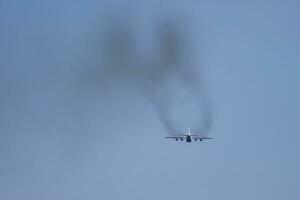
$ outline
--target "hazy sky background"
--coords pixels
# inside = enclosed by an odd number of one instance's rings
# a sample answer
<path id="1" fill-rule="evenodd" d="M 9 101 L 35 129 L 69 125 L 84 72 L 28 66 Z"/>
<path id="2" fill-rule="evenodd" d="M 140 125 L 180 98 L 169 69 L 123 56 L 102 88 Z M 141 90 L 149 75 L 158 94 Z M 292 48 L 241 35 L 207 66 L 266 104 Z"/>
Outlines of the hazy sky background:
<path id="1" fill-rule="evenodd" d="M 299 78 L 300 50 L 299 3 L 295 1 L 253 1 L 249 2 L 231 1 L 148 1 L 10 1 L 0 0 L 0 199 L 12 200 L 23 199 L 161 199 L 245 199 L 295 200 L 300 198 L 299 116 L 300 112 Z M 210 135 L 214 140 L 188 144 L 164 139 L 167 133 L 150 103 L 140 92 L 122 83 L 123 72 L 116 72 L 109 75 L 102 73 L 104 35 L 114 18 L 123 19 L 134 34 L 140 57 L 144 58 L 157 53 L 154 45 L 153 30 L 163 19 L 175 16 L 180 25 L 182 18 L 189 26 L 186 30 L 193 47 L 193 63 L 204 74 L 198 74 L 205 82 L 213 107 L 213 125 Z"/>

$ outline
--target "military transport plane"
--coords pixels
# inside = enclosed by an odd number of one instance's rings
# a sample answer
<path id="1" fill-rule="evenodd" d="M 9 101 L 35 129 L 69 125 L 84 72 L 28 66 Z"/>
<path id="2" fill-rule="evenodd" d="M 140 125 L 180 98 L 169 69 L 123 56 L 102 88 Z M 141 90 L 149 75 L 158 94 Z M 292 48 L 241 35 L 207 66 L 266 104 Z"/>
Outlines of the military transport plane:
<path id="1" fill-rule="evenodd" d="M 192 140 L 197 141 L 197 140 L 201 141 L 205 139 L 214 139 L 210 137 L 207 137 L 196 135 L 191 134 L 191 130 L 189 128 L 187 134 L 180 135 L 176 136 L 172 136 L 166 137 L 165 138 L 171 139 L 175 139 L 177 141 L 179 140 L 184 141 L 184 140 L 189 143 L 193 142 L 192 141 Z"/>

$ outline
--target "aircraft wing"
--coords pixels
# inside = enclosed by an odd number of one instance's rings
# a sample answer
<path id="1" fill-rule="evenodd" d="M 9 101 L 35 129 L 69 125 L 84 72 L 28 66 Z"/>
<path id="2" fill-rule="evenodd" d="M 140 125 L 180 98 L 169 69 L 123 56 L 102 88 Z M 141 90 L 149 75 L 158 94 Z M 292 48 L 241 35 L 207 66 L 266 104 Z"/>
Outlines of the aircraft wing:
<path id="1" fill-rule="evenodd" d="M 201 140 L 206 139 L 214 139 L 210 137 L 206 137 L 198 136 L 193 135 L 192 138 L 193 139 L 197 139 Z"/>
<path id="2" fill-rule="evenodd" d="M 187 137 L 183 136 L 171 136 L 167 137 L 164 137 L 168 139 L 174 139 L 176 140 L 181 139 L 179 140 L 184 139 Z"/>

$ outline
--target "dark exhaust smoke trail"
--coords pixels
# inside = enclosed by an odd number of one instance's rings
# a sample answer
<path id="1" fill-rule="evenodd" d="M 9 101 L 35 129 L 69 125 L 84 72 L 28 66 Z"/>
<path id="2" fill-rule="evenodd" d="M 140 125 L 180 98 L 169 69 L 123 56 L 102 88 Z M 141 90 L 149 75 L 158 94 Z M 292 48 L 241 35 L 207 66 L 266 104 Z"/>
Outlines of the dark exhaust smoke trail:
<path id="1" fill-rule="evenodd" d="M 159 23 L 157 29 L 154 28 L 154 39 L 153 43 L 154 55 L 150 54 L 145 57 L 140 56 L 137 46 L 138 41 L 134 36 L 134 31 L 123 23 L 117 23 L 111 26 L 105 38 L 104 52 L 105 64 L 104 71 L 109 72 L 110 76 L 132 83 L 132 85 L 137 86 L 151 103 L 156 111 L 159 119 L 169 134 L 181 133 L 189 127 L 196 133 L 206 135 L 209 131 L 212 125 L 212 115 L 210 103 L 203 79 L 204 75 L 203 69 L 197 70 L 197 62 L 189 42 L 191 39 L 187 34 L 187 27 L 181 27 L 181 21 L 172 21 L 168 20 Z"/>

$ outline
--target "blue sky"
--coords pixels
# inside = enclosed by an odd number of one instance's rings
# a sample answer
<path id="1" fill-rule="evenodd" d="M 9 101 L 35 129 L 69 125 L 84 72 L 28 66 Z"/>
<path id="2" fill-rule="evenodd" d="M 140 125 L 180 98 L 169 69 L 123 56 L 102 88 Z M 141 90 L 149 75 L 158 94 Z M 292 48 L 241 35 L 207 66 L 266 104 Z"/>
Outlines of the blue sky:
<path id="1" fill-rule="evenodd" d="M 249 2 L 231 1 L 166 1 L 162 4 L 158 1 L 125 1 L 121 2 L 95 1 L 1 1 L 0 2 L 0 147 L 0 199 L 197 199 L 299 199 L 300 161 L 298 154 L 300 101 L 299 88 L 300 83 L 299 74 L 300 30 L 298 23 L 300 17 L 298 1 L 253 1 Z M 165 140 L 166 132 L 151 105 L 141 93 L 125 84 L 120 79 L 124 72 L 118 73 L 119 68 L 115 68 L 112 74 L 106 76 L 101 70 L 104 61 L 101 49 L 104 43 L 102 36 L 114 17 L 124 18 L 138 44 L 138 55 L 147 58 L 157 54 L 153 37 L 155 26 L 164 19 L 175 16 L 184 19 L 189 28 L 185 29 L 193 49 L 192 58 L 197 72 L 204 68 L 205 82 L 213 107 L 213 125 L 210 134 L 215 140 L 188 144 Z M 129 74 L 131 68 L 124 68 Z M 196 74 L 200 79 L 204 75 Z"/>

